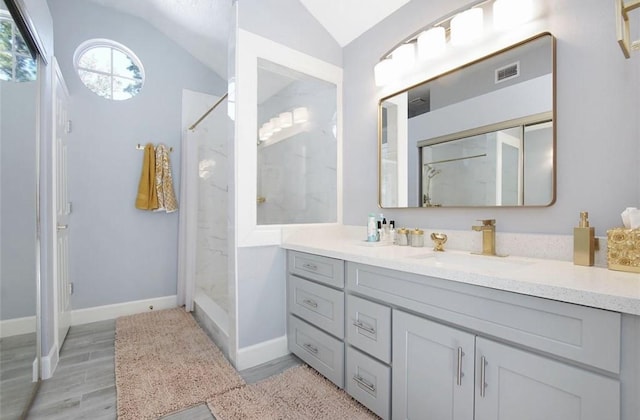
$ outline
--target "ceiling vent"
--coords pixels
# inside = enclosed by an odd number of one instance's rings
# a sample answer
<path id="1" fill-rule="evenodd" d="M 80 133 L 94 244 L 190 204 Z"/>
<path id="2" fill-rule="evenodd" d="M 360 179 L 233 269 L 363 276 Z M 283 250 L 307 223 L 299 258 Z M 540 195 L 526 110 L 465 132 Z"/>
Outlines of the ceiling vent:
<path id="1" fill-rule="evenodd" d="M 504 66 L 495 70 L 495 83 L 499 83 L 515 78 L 519 77 L 520 73 L 520 61 Z"/>

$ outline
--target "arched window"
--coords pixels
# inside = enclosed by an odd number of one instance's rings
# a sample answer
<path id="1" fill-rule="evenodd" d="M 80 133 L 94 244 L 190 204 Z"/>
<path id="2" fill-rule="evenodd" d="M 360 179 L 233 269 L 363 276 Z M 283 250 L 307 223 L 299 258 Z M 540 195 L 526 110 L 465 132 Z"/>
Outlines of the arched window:
<path id="1" fill-rule="evenodd" d="M 32 57 L 28 47 L 10 15 L 7 11 L 2 10 L 0 13 L 0 80 L 21 82 L 32 81 L 36 80 L 37 68 L 36 62 Z"/>
<path id="2" fill-rule="evenodd" d="M 74 65 L 78 75 L 86 87 L 101 97 L 113 100 L 124 100 L 132 98 L 141 91 L 144 81 L 144 70 L 142 64 L 136 55 L 129 49 L 123 45 L 111 40 L 103 39 L 93 39 L 84 42 L 76 50 L 74 57 Z"/>

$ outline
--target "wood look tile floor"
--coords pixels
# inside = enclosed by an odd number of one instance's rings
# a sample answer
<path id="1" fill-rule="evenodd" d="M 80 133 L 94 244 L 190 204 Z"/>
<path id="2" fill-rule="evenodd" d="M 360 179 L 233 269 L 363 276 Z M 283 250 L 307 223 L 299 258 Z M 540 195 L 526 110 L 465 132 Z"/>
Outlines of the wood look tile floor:
<path id="1" fill-rule="evenodd" d="M 114 356 L 115 321 L 106 321 L 71 327 L 60 354 L 60 361 L 52 378 L 42 382 L 40 388 L 27 419 L 32 420 L 63 420 L 84 419 L 99 420 L 116 419 L 116 400 Z M 255 383 L 302 363 L 297 357 L 289 355 L 266 364 L 239 372 L 247 383 Z M 216 420 L 204 404 L 163 417 L 163 420 Z"/>

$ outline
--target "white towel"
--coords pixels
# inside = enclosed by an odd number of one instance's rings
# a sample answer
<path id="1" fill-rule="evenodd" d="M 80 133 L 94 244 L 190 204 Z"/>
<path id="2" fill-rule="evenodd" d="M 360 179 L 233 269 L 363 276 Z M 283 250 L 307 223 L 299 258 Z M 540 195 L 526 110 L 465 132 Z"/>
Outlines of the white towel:
<path id="1" fill-rule="evenodd" d="M 155 211 L 165 211 L 168 213 L 175 212 L 178 208 L 178 206 L 174 191 L 169 154 L 169 150 L 164 144 L 160 144 L 155 148 L 156 178 L 156 187 L 158 199 L 158 209 Z"/>

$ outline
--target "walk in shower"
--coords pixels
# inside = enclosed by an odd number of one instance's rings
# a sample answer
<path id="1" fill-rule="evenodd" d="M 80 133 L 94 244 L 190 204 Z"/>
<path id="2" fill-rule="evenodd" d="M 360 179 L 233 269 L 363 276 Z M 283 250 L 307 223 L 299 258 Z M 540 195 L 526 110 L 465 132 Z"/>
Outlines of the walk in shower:
<path id="1" fill-rule="evenodd" d="M 226 95 L 221 97 L 185 90 L 183 94 L 183 125 L 187 127 L 183 135 L 183 184 L 181 229 L 183 242 L 181 262 L 186 290 L 185 305 L 188 310 L 192 309 L 200 322 L 213 336 L 217 344 L 226 352 L 229 327 L 228 254 L 227 231 L 227 204 L 228 200 L 227 171 L 227 128 L 229 120 L 226 111 Z"/>

